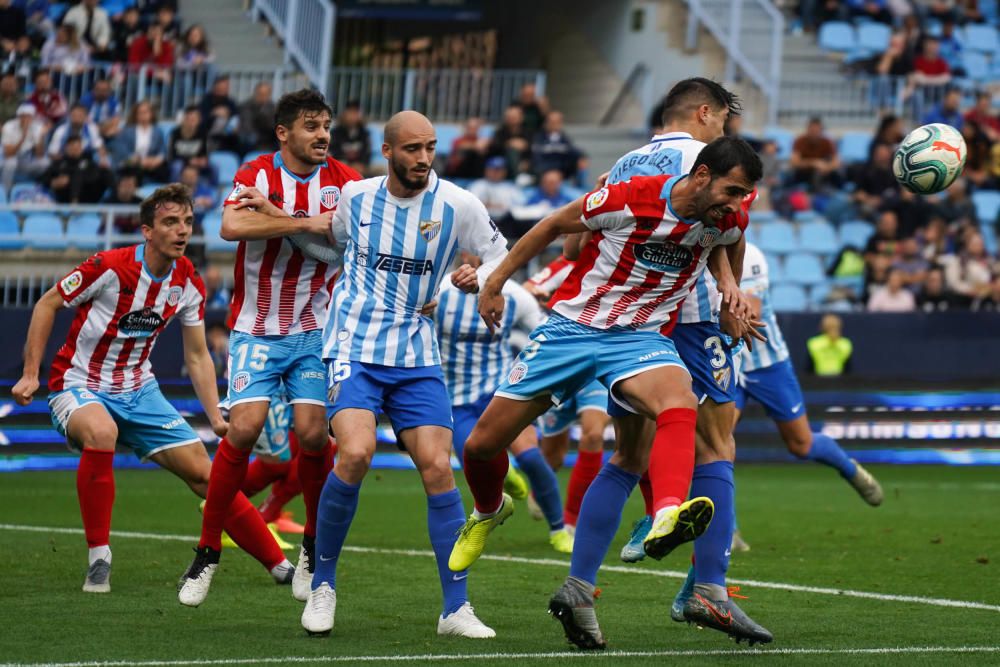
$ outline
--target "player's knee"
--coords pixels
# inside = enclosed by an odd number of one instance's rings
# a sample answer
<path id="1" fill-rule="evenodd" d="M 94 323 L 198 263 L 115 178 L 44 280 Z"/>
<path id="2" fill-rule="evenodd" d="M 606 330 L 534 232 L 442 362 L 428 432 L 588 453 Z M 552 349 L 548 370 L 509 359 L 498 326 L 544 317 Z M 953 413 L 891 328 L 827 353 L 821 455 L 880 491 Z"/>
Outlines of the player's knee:
<path id="1" fill-rule="evenodd" d="M 802 436 L 798 434 L 787 436 L 785 441 L 788 451 L 795 456 L 799 458 L 805 458 L 808 454 L 811 448 L 812 442 L 811 432 L 808 438 Z"/>
<path id="2" fill-rule="evenodd" d="M 90 425 L 84 430 L 83 439 L 83 443 L 86 448 L 104 451 L 114 451 L 118 436 L 118 429 L 114 422 L 110 420 L 106 420 Z"/>
<path id="3" fill-rule="evenodd" d="M 338 470 L 350 472 L 352 476 L 364 476 L 370 467 L 373 454 L 372 452 L 352 449 L 346 450 L 341 448 L 338 454 L 336 466 Z"/>
<path id="4" fill-rule="evenodd" d="M 230 444 L 240 449 L 248 449 L 252 447 L 260 435 L 264 424 L 260 424 L 234 421 L 230 423 L 228 432 L 226 437 Z"/>
<path id="5" fill-rule="evenodd" d="M 434 486 L 453 478 L 453 474 L 449 455 L 443 454 L 421 464 L 420 473 L 425 486 Z"/>
<path id="6" fill-rule="evenodd" d="M 699 437 L 696 441 L 696 465 L 702 465 L 719 461 L 729 461 L 731 462 L 735 460 L 735 441 L 731 434 L 713 434 L 707 437 Z"/>
<path id="7" fill-rule="evenodd" d="M 482 429 L 475 427 L 466 440 L 463 451 L 465 456 L 475 459 L 490 459 L 495 453 L 490 448 L 486 438 L 483 437 Z"/>
<path id="8" fill-rule="evenodd" d="M 329 434 L 326 423 L 322 421 L 314 425 L 310 424 L 306 425 L 295 424 L 295 433 L 300 446 L 304 449 L 311 451 L 318 451 L 324 448 L 329 440 Z"/>

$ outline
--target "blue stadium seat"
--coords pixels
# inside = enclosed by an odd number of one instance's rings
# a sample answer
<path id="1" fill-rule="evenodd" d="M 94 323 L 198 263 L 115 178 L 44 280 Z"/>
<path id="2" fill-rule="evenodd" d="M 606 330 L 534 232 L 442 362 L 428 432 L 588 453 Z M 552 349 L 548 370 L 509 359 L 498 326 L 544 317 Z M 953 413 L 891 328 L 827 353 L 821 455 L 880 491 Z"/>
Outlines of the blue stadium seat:
<path id="1" fill-rule="evenodd" d="M 97 214 L 85 214 L 71 217 L 68 222 L 66 234 L 68 244 L 79 249 L 95 250 L 102 246 L 102 239 L 100 235 L 101 220 Z"/>
<path id="2" fill-rule="evenodd" d="M 384 137 L 382 125 L 369 124 L 368 126 L 371 142 L 371 162 L 375 164 L 382 164 L 384 160 L 381 153 L 381 150 Z"/>
<path id="3" fill-rule="evenodd" d="M 7 204 L 8 200 L 7 199 L 7 193 L 5 188 L 1 185 L 0 186 L 0 204 Z"/>
<path id="4" fill-rule="evenodd" d="M 810 304 L 813 309 L 818 309 L 822 307 L 825 300 L 829 294 L 832 288 L 832 284 L 828 281 L 823 283 L 812 286 L 809 290 L 809 300 Z"/>
<path id="5" fill-rule="evenodd" d="M 849 53 L 855 49 L 857 45 L 857 39 L 854 27 L 849 23 L 841 21 L 829 21 L 821 25 L 818 38 L 819 45 L 822 50 L 830 52 L 843 53 Z"/>
<path id="6" fill-rule="evenodd" d="M 962 65 L 966 72 L 966 77 L 975 81 L 985 81 L 992 78 L 989 61 L 988 57 L 984 53 L 972 51 L 964 51 L 961 55 Z"/>
<path id="7" fill-rule="evenodd" d="M 758 245 L 764 253 L 781 254 L 788 254 L 797 250 L 798 246 L 794 227 L 790 223 L 782 221 L 776 221 L 760 227 L 758 238 Z"/>
<path id="8" fill-rule="evenodd" d="M 238 245 L 236 242 L 232 242 L 222 239 L 220 235 L 222 223 L 222 215 L 220 211 L 213 211 L 206 214 L 202 221 L 202 231 L 206 240 L 206 250 L 213 252 L 235 252 Z"/>
<path id="9" fill-rule="evenodd" d="M 811 286 L 826 282 L 826 278 L 824 268 L 819 258 L 815 255 L 807 253 L 797 253 L 786 258 L 784 268 L 784 283 Z"/>
<path id="10" fill-rule="evenodd" d="M 454 141 L 463 134 L 463 127 L 453 124 L 436 124 L 434 127 L 436 133 L 437 143 L 437 153 L 443 156 L 449 155 Z"/>
<path id="11" fill-rule="evenodd" d="M 988 54 L 996 54 L 1000 49 L 1000 40 L 998 40 L 997 30 L 993 25 L 981 24 L 968 24 L 965 29 L 965 33 L 964 46 L 966 51 L 975 51 Z"/>
<path id="12" fill-rule="evenodd" d="M 765 255 L 768 267 L 768 279 L 771 286 L 783 283 L 785 279 L 784 274 L 784 264 L 779 256 L 775 255 Z"/>
<path id="13" fill-rule="evenodd" d="M 778 156 L 780 160 L 786 160 L 790 158 L 795 138 L 794 134 L 790 130 L 775 126 L 768 126 L 764 131 L 764 139 L 775 142 L 778 150 Z"/>
<path id="14" fill-rule="evenodd" d="M 862 220 L 844 222 L 840 228 L 840 247 L 853 246 L 859 250 L 863 249 L 874 232 L 874 227 L 872 224 Z"/>
<path id="15" fill-rule="evenodd" d="M 20 234 L 19 224 L 16 215 L 9 211 L 0 211 L 0 249 L 16 250 L 23 248 L 25 244 Z"/>
<path id="16" fill-rule="evenodd" d="M 889 26 L 883 23 L 871 22 L 867 22 L 858 26 L 857 31 L 857 49 L 862 51 L 869 55 L 882 54 L 888 47 L 891 34 L 891 30 Z"/>
<path id="17" fill-rule="evenodd" d="M 61 249 L 66 247 L 66 241 L 62 221 L 57 215 L 46 213 L 35 213 L 27 216 L 24 221 L 22 236 L 30 247 L 41 249 Z"/>
<path id="18" fill-rule="evenodd" d="M 773 210 L 758 210 L 755 208 L 751 208 L 751 221 L 755 223 L 765 223 L 773 221 L 778 218 L 778 214 Z"/>
<path id="19" fill-rule="evenodd" d="M 157 126 L 163 134 L 164 139 L 169 146 L 170 136 L 172 132 L 176 126 L 176 123 L 172 120 L 161 120 L 157 122 Z"/>
<path id="20" fill-rule="evenodd" d="M 43 200 L 51 200 L 44 188 L 39 184 L 31 182 L 24 182 L 20 183 L 15 183 L 12 187 L 9 194 L 9 203 L 37 203 Z"/>
<path id="21" fill-rule="evenodd" d="M 802 250 L 823 255 L 832 255 L 838 252 L 841 246 L 837 238 L 836 232 L 832 225 L 824 220 L 819 220 L 801 225 L 799 229 L 799 245 Z"/>
<path id="22" fill-rule="evenodd" d="M 816 211 L 809 209 L 810 210 L 795 211 L 793 214 L 793 222 L 798 223 L 804 223 L 811 222 L 822 219 L 822 216 Z"/>
<path id="23" fill-rule="evenodd" d="M 848 163 L 852 163 L 867 162 L 872 136 L 870 132 L 847 132 L 842 137 L 839 144 L 839 153 L 843 162 Z"/>
<path id="24" fill-rule="evenodd" d="M 982 224 L 991 225 L 995 223 L 1000 212 L 1000 192 L 985 190 L 981 190 L 973 193 L 971 198 L 976 209 L 978 219 Z"/>
<path id="25" fill-rule="evenodd" d="M 253 160 L 262 155 L 269 154 L 269 151 L 251 151 L 243 156 L 243 163 L 251 162 Z M 231 186 L 232 184 L 232 179 L 229 179 L 226 183 Z"/>
<path id="26" fill-rule="evenodd" d="M 218 182 L 231 182 L 241 164 L 240 157 L 234 153 L 226 151 L 213 151 L 209 156 L 209 163 L 215 169 Z"/>
<path id="27" fill-rule="evenodd" d="M 771 287 L 770 292 L 771 303 L 774 309 L 779 312 L 800 311 L 807 310 L 808 302 L 805 290 L 801 286 L 784 284 Z"/>
<path id="28" fill-rule="evenodd" d="M 996 256 L 998 251 L 998 241 L 995 228 L 993 225 L 982 225 L 980 229 L 987 252 L 991 255 Z"/>

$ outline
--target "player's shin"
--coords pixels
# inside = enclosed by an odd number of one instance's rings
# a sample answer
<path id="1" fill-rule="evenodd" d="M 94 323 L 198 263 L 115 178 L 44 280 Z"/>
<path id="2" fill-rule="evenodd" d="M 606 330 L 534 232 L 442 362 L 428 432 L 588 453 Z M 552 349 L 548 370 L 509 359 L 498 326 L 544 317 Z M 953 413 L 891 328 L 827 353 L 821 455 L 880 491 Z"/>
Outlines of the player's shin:
<path id="1" fill-rule="evenodd" d="M 315 451 L 300 449 L 297 457 L 298 477 L 306 510 L 306 522 L 304 532 L 306 536 L 315 537 L 317 533 L 317 525 L 318 507 L 321 501 L 321 495 L 328 480 L 332 477 L 331 472 L 333 466 L 334 450 L 329 441 L 321 450 Z"/>
<path id="2" fill-rule="evenodd" d="M 594 452 L 579 450 L 577 456 L 576 462 L 571 472 L 567 490 L 566 504 L 564 514 L 564 523 L 571 525 L 576 525 L 578 516 L 583 498 L 591 484 L 601 469 L 603 462 L 603 451 Z"/>
<path id="3" fill-rule="evenodd" d="M 610 462 L 602 468 L 583 498 L 576 530 L 570 570 L 570 575 L 595 585 L 597 572 L 618 529 L 625 504 L 640 477 Z"/>
<path id="4" fill-rule="evenodd" d="M 285 557 L 281 549 L 268 529 L 266 523 L 260 514 L 243 493 L 238 493 L 231 504 L 224 528 L 237 545 L 261 563 L 269 572 L 286 561 Z"/>
<path id="5" fill-rule="evenodd" d="M 503 484 L 509 465 L 508 456 L 506 450 L 502 449 L 490 459 L 477 459 L 470 455 L 470 451 L 466 449 L 463 458 L 463 469 L 475 502 L 475 510 L 478 514 L 477 518 L 482 518 L 497 513 L 503 502 Z"/>
<path id="6" fill-rule="evenodd" d="M 696 410 L 688 408 L 671 408 L 661 412 L 656 419 L 656 430 L 650 455 L 649 472 L 654 501 L 654 513 L 666 507 L 678 505 L 688 496 L 694 465 Z"/>
<path id="7" fill-rule="evenodd" d="M 654 501 L 651 481 L 647 472 L 640 478 L 639 485 L 640 491 L 644 502 L 645 516 L 652 517 L 654 513 Z"/>
<path id="8" fill-rule="evenodd" d="M 286 476 L 291 465 L 290 463 L 270 462 L 258 457 L 248 465 L 246 476 L 241 490 L 248 498 L 252 497 L 280 478 Z"/>
<path id="9" fill-rule="evenodd" d="M 466 521 L 460 493 L 456 488 L 446 492 L 427 496 L 428 507 L 427 518 L 428 533 L 435 556 L 443 594 L 443 611 L 442 615 L 446 617 L 458 610 L 468 600 L 467 589 L 468 571 L 452 572 L 447 564 L 459 530 Z"/>
<path id="10" fill-rule="evenodd" d="M 108 552 L 106 560 L 110 560 L 109 540 L 112 511 L 115 495 L 115 483 L 113 471 L 114 450 L 99 450 L 84 448 L 78 466 L 76 480 L 77 492 L 86 539 L 92 555 L 99 550 Z M 90 558 L 91 564 L 96 558 Z"/>
<path id="11" fill-rule="evenodd" d="M 271 488 L 271 492 L 258 508 L 266 523 L 277 522 L 281 517 L 284 506 L 302 492 L 302 487 L 299 481 L 297 463 L 293 462 L 287 476 L 274 482 Z"/>
<path id="12" fill-rule="evenodd" d="M 336 588 L 336 566 L 348 531 L 357 509 L 360 484 L 350 484 L 341 480 L 335 472 L 331 472 L 328 476 L 319 499 L 316 529 L 316 543 L 314 569 L 312 581 L 313 590 L 325 582 L 332 588 Z"/>
<path id="13" fill-rule="evenodd" d="M 728 596 L 725 585 L 735 516 L 733 462 L 722 460 L 695 466 L 690 492 L 692 497 L 707 496 L 714 502 L 714 518 L 705 531 L 694 543 L 695 583 L 700 586 L 710 586 L 709 598 L 713 600 L 726 600 Z"/>
<path id="14" fill-rule="evenodd" d="M 518 465 L 528 478 L 536 501 L 547 521 L 551 530 L 558 530 L 563 528 L 564 524 L 557 477 L 548 464 L 538 447 L 533 447 L 515 455 Z"/>
<path id="15" fill-rule="evenodd" d="M 221 534 L 232 504 L 244 482 L 251 450 L 236 448 L 224 437 L 220 443 L 212 464 L 207 496 L 203 514 L 202 532 L 198 547 L 207 547 L 221 552 Z"/>

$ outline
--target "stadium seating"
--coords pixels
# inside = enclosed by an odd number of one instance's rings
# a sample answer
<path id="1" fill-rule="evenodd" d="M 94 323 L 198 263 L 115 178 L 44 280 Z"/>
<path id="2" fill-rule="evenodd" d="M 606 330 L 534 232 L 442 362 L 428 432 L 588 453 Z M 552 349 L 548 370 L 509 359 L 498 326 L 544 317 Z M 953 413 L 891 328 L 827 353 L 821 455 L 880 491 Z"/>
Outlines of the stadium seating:
<path id="1" fill-rule="evenodd" d="M 857 31 L 856 51 L 867 57 L 882 53 L 888 48 L 891 34 L 891 30 L 889 26 L 885 24 L 876 22 L 865 22 L 858 26 Z"/>
<path id="2" fill-rule="evenodd" d="M 814 286 L 825 282 L 826 278 L 823 266 L 820 260 L 816 255 L 805 253 L 798 253 L 788 257 L 785 261 L 784 268 L 785 273 L 784 280 L 786 284 L 794 284 L 806 286 Z"/>
<path id="3" fill-rule="evenodd" d="M 243 163 L 251 162 L 258 157 L 269 153 L 269 151 L 251 151 L 243 156 Z M 232 185 L 231 180 L 225 181 L 228 185 Z"/>
<path id="4" fill-rule="evenodd" d="M 65 248 L 67 244 L 64 232 L 62 220 L 56 215 L 48 213 L 36 213 L 27 216 L 24 221 L 22 234 L 29 247 L 47 250 L 57 250 Z"/>
<path id="5" fill-rule="evenodd" d="M 774 309 L 779 312 L 792 311 L 801 311 L 807 309 L 808 301 L 805 290 L 801 286 L 788 284 L 772 285 L 770 289 L 771 302 Z"/>
<path id="6" fill-rule="evenodd" d="M 1000 49 L 1000 40 L 998 40 L 997 30 L 994 26 L 981 24 L 969 24 L 965 29 L 964 42 L 964 46 L 967 51 L 974 51 L 987 54 L 996 54 Z"/>
<path id="7" fill-rule="evenodd" d="M 784 270 L 784 264 L 779 256 L 771 255 L 766 255 L 766 259 L 768 266 L 768 278 L 771 285 L 782 283 L 785 279 Z"/>
<path id="8" fill-rule="evenodd" d="M 840 244 L 842 247 L 847 246 L 852 246 L 859 250 L 863 249 L 874 232 L 874 226 L 866 221 L 857 220 L 859 221 L 849 221 L 842 224 L 840 228 Z"/>
<path id="9" fill-rule="evenodd" d="M 176 126 L 176 123 L 172 120 L 161 120 L 156 124 L 163 134 L 164 140 L 169 144 L 171 134 L 173 130 Z"/>
<path id="10" fill-rule="evenodd" d="M 867 162 L 872 136 L 870 132 L 847 132 L 842 137 L 839 144 L 839 154 L 843 163 L 856 163 Z"/>
<path id="11" fill-rule="evenodd" d="M 211 252 L 235 252 L 238 245 L 236 242 L 227 241 L 221 238 L 222 214 L 218 211 L 214 211 L 205 215 L 202 221 L 202 232 L 206 240 L 206 249 Z"/>
<path id="12" fill-rule="evenodd" d="M 797 251 L 798 245 L 795 230 L 790 223 L 782 221 L 776 221 L 760 227 L 758 239 L 758 246 L 766 253 L 782 255 Z"/>
<path id="13" fill-rule="evenodd" d="M 997 220 L 1000 209 L 1000 192 L 996 191 L 980 190 L 972 194 L 972 200 L 976 210 L 979 222 L 985 225 L 993 225 Z"/>
<path id="14" fill-rule="evenodd" d="M 818 220 L 801 225 L 799 229 L 799 246 L 801 250 L 826 256 L 832 255 L 838 252 L 841 246 L 833 226 L 824 220 Z"/>
<path id="15" fill-rule="evenodd" d="M 770 126 L 764 129 L 764 138 L 769 141 L 773 141 L 776 145 L 778 150 L 778 156 L 780 160 L 786 160 L 790 158 L 795 138 L 795 135 L 789 130 L 776 126 Z"/>
<path id="16" fill-rule="evenodd" d="M 855 28 L 849 23 L 841 21 L 828 21 L 821 26 L 818 37 L 820 48 L 825 51 L 845 54 L 850 53 L 857 48 L 858 44 Z"/>
<path id="17" fill-rule="evenodd" d="M 240 157 L 234 153 L 226 151 L 213 151 L 209 156 L 209 162 L 215 171 L 217 176 L 217 180 L 221 182 L 232 181 L 241 164 Z"/>
<path id="18" fill-rule="evenodd" d="M 24 241 L 21 236 L 18 221 L 15 215 L 8 211 L 0 211 L 0 249 L 11 250 L 17 250 L 22 249 L 25 245 Z"/>
<path id="19" fill-rule="evenodd" d="M 95 250 L 101 247 L 103 240 L 100 235 L 101 220 L 96 214 L 86 214 L 72 217 L 68 220 L 66 235 L 68 244 L 78 249 Z"/>
<path id="20" fill-rule="evenodd" d="M 965 69 L 967 77 L 975 81 L 985 81 L 991 79 L 992 76 L 988 57 L 984 53 L 972 51 L 966 51 L 961 54 L 963 68 Z"/>
<path id="21" fill-rule="evenodd" d="M 435 126 L 437 142 L 437 153 L 443 156 L 449 155 L 454 141 L 463 134 L 463 128 L 453 124 L 439 124 Z"/>
<path id="22" fill-rule="evenodd" d="M 370 134 L 371 146 L 371 154 L 370 158 L 372 162 L 378 164 L 383 160 L 381 149 L 384 137 L 382 125 L 370 124 L 369 123 L 368 128 Z"/>

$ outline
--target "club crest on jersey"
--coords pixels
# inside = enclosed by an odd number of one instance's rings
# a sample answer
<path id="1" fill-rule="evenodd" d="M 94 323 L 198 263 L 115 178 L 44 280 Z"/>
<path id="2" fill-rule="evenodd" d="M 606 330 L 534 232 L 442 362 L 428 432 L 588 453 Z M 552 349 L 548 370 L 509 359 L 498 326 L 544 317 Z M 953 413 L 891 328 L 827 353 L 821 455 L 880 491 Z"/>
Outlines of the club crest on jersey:
<path id="1" fill-rule="evenodd" d="M 708 227 L 703 230 L 698 242 L 701 247 L 706 248 L 713 246 L 718 240 L 721 234 L 719 229 L 712 227 Z"/>
<path id="2" fill-rule="evenodd" d="M 605 203 L 608 197 L 609 193 L 608 189 L 605 187 L 598 190 L 589 195 L 586 200 L 585 205 L 588 212 L 597 209 Z"/>
<path id="3" fill-rule="evenodd" d="M 236 201 L 238 196 L 245 188 L 244 184 L 237 183 L 233 190 L 227 198 L 227 200 L 232 201 Z"/>
<path id="4" fill-rule="evenodd" d="M 121 317 L 118 322 L 118 328 L 121 333 L 129 337 L 138 338 L 147 337 L 153 334 L 157 330 L 164 325 L 165 320 L 149 306 L 140 310 L 133 311 L 126 314 Z"/>
<path id="5" fill-rule="evenodd" d="M 335 186 L 325 186 L 320 191 L 320 201 L 322 206 L 329 209 L 334 208 L 337 206 L 341 198 L 341 192 L 339 187 Z"/>
<path id="6" fill-rule="evenodd" d="M 636 245 L 634 249 L 634 253 L 637 261 L 647 267 L 657 271 L 665 271 L 684 268 L 690 265 L 693 259 L 693 253 L 689 249 L 669 241 L 664 243 L 655 243 Z"/>
<path id="7" fill-rule="evenodd" d="M 250 373 L 243 371 L 245 372 L 240 372 L 233 376 L 231 383 L 232 390 L 236 393 L 240 393 L 250 384 L 251 378 Z"/>
<path id="8" fill-rule="evenodd" d="M 439 233 L 441 228 L 442 222 L 433 220 L 422 220 L 419 224 L 419 230 L 422 237 L 428 242 L 432 241 Z"/>
<path id="9" fill-rule="evenodd" d="M 731 379 L 731 368 L 727 367 L 712 371 L 714 380 L 718 386 L 724 390 L 728 390 Z"/>
<path id="10" fill-rule="evenodd" d="M 64 293 L 71 294 L 81 286 L 83 282 L 83 277 L 81 271 L 74 271 L 63 279 L 60 284 L 61 287 Z"/>
<path id="11" fill-rule="evenodd" d="M 524 379 L 528 371 L 528 365 L 522 362 L 518 362 L 510 370 L 507 380 L 509 384 L 514 385 Z"/>
<path id="12" fill-rule="evenodd" d="M 172 286 L 168 291 L 166 300 L 168 305 L 172 307 L 176 306 L 179 302 L 183 293 L 183 289 L 179 286 Z"/>

